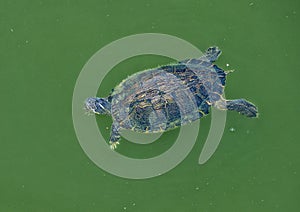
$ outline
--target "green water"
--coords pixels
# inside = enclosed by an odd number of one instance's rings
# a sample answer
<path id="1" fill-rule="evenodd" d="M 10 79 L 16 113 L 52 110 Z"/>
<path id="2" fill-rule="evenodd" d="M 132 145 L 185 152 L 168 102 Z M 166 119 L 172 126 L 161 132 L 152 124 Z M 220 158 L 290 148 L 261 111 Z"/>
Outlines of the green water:
<path id="1" fill-rule="evenodd" d="M 221 1 L 212 0 L 190 1 L 77 1 L 0 1 L 0 84 L 1 88 L 0 157 L 0 211 L 184 211 L 299 211 L 300 207 L 299 110 L 299 42 L 300 4 L 297 0 L 235 1 L 231 0 Z M 227 62 L 236 71 L 229 76 L 225 95 L 230 98 L 246 98 L 258 105 L 260 114 L 259 119 L 248 119 L 233 112 L 228 113 L 226 128 L 221 143 L 212 158 L 205 165 L 198 165 L 198 158 L 209 129 L 210 115 L 202 120 L 199 137 L 192 151 L 180 165 L 162 176 L 145 180 L 122 179 L 105 172 L 92 163 L 80 147 L 73 128 L 71 103 L 74 85 L 83 66 L 93 54 L 108 43 L 128 35 L 145 32 L 166 33 L 186 40 L 203 50 L 212 45 L 217 45 L 224 51 L 217 64 L 225 69 Z M 127 75 L 146 68 L 170 62 L 170 59 L 156 56 L 142 56 L 125 61 L 114 68 L 100 88 L 99 93 L 105 95 Z M 165 151 L 171 144 L 154 144 L 137 153 L 134 144 L 124 142 L 118 151 L 128 155 L 151 157 L 153 152 Z M 110 118 L 97 117 L 98 123 L 110 124 Z M 164 137 L 171 142 L 177 131 L 167 133 Z M 231 133 L 230 128 L 236 129 Z"/>

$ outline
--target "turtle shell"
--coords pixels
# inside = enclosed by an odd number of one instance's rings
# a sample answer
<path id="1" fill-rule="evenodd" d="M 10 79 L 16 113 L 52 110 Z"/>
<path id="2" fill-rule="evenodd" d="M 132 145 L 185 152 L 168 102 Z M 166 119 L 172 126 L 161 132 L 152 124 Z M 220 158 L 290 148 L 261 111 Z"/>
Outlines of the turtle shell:
<path id="1" fill-rule="evenodd" d="M 197 59 L 192 59 L 177 63 L 139 72 L 122 81 L 114 90 L 111 96 L 112 109 L 111 107 L 113 120 L 118 123 L 121 128 L 130 129 L 141 132 L 159 132 L 169 130 L 196 120 L 209 113 L 209 107 L 221 98 L 225 83 L 225 75 L 224 71 L 208 61 Z"/>

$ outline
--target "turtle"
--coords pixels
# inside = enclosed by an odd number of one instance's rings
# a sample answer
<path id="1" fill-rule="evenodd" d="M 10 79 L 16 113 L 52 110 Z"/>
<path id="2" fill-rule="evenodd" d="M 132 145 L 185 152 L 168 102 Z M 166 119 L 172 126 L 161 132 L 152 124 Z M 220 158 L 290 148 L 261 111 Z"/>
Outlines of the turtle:
<path id="1" fill-rule="evenodd" d="M 225 99 L 224 92 L 227 74 L 232 71 L 225 71 L 213 63 L 221 56 L 221 51 L 216 45 L 208 48 L 202 56 L 198 58 L 188 59 L 138 72 L 130 76 L 124 80 L 112 90 L 108 97 L 104 98 L 96 97 L 90 97 L 86 99 L 84 107 L 88 112 L 95 114 L 106 114 L 111 115 L 113 120 L 109 142 L 111 149 L 115 149 L 120 142 L 120 129 L 129 129 L 137 132 L 150 133 L 164 132 L 185 125 L 209 114 L 210 108 L 212 106 L 220 110 L 227 110 L 236 111 L 247 117 L 258 117 L 258 109 L 254 104 L 242 98 L 230 100 Z"/>

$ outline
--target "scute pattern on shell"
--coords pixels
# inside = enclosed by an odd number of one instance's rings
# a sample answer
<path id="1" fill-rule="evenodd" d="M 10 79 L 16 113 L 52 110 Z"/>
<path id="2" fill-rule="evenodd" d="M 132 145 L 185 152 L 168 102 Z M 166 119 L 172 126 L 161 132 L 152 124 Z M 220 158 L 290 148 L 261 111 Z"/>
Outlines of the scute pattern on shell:
<path id="1" fill-rule="evenodd" d="M 173 64 L 167 65 L 137 73 L 126 79 L 115 88 L 111 96 L 112 108 L 112 115 L 114 120 L 119 123 L 121 128 L 131 129 L 142 132 L 152 132 L 165 131 L 185 124 L 193 121 L 209 113 L 209 106 L 222 97 L 225 81 L 225 75 L 224 71 L 211 63 L 200 59 L 193 59 Z"/>

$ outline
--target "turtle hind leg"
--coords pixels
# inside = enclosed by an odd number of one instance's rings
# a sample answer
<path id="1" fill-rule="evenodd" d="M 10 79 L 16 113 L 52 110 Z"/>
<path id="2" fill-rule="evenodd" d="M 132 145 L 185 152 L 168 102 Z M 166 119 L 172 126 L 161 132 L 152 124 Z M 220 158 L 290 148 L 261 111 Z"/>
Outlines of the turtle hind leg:
<path id="1" fill-rule="evenodd" d="M 226 100 L 226 108 L 229 110 L 233 110 L 239 112 L 239 113 L 248 117 L 256 117 L 258 116 L 258 112 L 257 107 L 253 104 L 249 102 L 244 99 L 236 99 L 234 100 Z"/>
<path id="2" fill-rule="evenodd" d="M 205 57 L 211 62 L 213 62 L 217 60 L 221 53 L 221 50 L 216 46 L 211 46 L 213 47 L 209 47 L 206 51 L 204 55 L 204 57 Z"/>
<path id="3" fill-rule="evenodd" d="M 109 142 L 110 146 L 111 149 L 115 149 L 119 143 L 120 138 L 119 129 L 120 129 L 118 125 L 118 124 L 113 123 L 111 131 L 110 140 Z"/>

